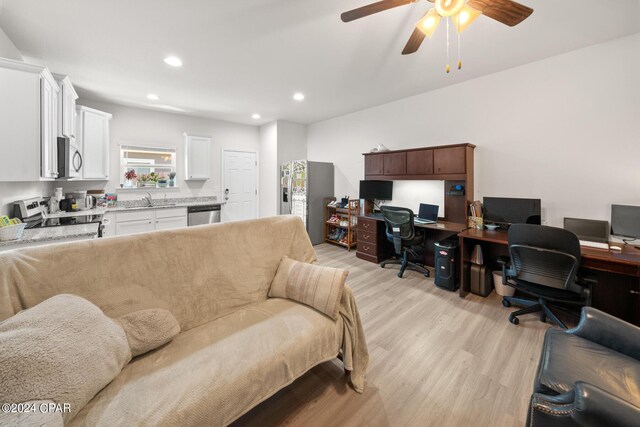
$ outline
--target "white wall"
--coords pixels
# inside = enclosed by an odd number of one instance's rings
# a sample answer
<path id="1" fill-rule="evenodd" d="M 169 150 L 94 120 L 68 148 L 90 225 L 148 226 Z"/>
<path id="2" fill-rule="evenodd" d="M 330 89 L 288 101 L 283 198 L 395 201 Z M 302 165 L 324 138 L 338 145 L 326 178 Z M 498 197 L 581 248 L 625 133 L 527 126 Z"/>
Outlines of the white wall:
<path id="1" fill-rule="evenodd" d="M 306 159 L 307 155 L 306 126 L 301 124 L 279 120 L 277 123 L 278 153 L 278 165 L 289 161 Z"/>
<path id="2" fill-rule="evenodd" d="M 221 158 L 223 149 L 259 152 L 259 132 L 258 127 L 202 118 L 135 108 L 88 100 L 78 100 L 78 104 L 104 111 L 113 115 L 110 125 L 110 179 L 107 183 L 101 182 L 96 183 L 80 182 L 63 184 L 64 189 L 104 189 L 110 193 L 120 186 L 119 145 L 126 144 L 166 147 L 173 147 L 177 149 L 177 172 L 178 190 L 154 191 L 154 197 L 161 197 L 165 194 L 169 197 L 189 197 L 216 196 L 221 200 L 222 184 Z M 212 137 L 211 179 L 204 181 L 184 181 L 184 136 L 185 132 L 191 134 Z M 118 191 L 119 200 L 140 199 L 144 193 L 127 191 Z"/>
<path id="3" fill-rule="evenodd" d="M 279 211 L 278 203 L 279 183 L 279 168 L 277 158 L 278 153 L 277 122 L 271 122 L 260 127 L 260 151 L 259 174 L 259 217 L 265 217 L 277 215 Z"/>
<path id="4" fill-rule="evenodd" d="M 544 219 L 551 225 L 561 225 L 564 216 L 609 220 L 610 203 L 640 204 L 640 47 L 640 33 L 452 86 L 311 125 L 308 129 L 308 153 L 311 160 L 335 162 L 336 168 L 336 194 L 357 195 L 359 182 L 364 173 L 363 153 L 380 143 L 394 149 L 469 142 L 477 145 L 475 156 L 476 196 L 537 197 L 542 199 Z M 414 205 L 424 198 L 422 192 L 417 192 Z"/>
<path id="5" fill-rule="evenodd" d="M 20 52 L 17 48 L 2 29 L 0 27 L 0 57 L 2 57 L 20 61 L 23 61 L 23 58 Z M 2 5 L 0 0 L 0 2 L 0 12 Z"/>
<path id="6" fill-rule="evenodd" d="M 260 126 L 260 145 L 262 161 L 260 167 L 260 217 L 266 217 L 279 214 L 280 206 L 280 165 L 288 161 L 306 159 L 307 157 L 306 126 L 301 124 L 279 120 Z"/>

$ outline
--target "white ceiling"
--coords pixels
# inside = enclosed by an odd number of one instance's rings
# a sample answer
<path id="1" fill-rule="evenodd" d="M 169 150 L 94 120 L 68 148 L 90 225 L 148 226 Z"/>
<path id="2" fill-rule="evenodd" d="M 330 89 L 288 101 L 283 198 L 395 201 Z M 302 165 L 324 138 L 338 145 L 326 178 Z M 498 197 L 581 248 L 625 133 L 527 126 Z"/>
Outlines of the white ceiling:
<path id="1" fill-rule="evenodd" d="M 367 4 L 373 0 L 3 0 L 0 15 L 0 25 L 29 62 L 46 64 L 54 72 L 70 74 L 82 97 L 150 108 L 172 108 L 187 114 L 255 124 L 280 119 L 310 123 L 410 96 L 640 31 L 640 0 L 521 0 L 536 12 L 519 26 L 511 28 L 481 16 L 462 36 L 464 70 L 445 75 L 445 27 L 441 26 L 432 40 L 427 39 L 418 53 L 408 56 L 399 55 L 416 21 L 432 5 L 425 1 L 384 12 L 346 24 L 339 21 L 341 12 Z M 185 65 L 180 69 L 169 68 L 161 59 L 170 54 L 180 57 Z M 305 92 L 307 99 L 302 103 L 292 101 L 292 94 L 297 91 Z M 155 102 L 145 99 L 148 93 L 158 94 L 161 99 Z M 249 118 L 254 111 L 262 114 L 262 121 Z"/>

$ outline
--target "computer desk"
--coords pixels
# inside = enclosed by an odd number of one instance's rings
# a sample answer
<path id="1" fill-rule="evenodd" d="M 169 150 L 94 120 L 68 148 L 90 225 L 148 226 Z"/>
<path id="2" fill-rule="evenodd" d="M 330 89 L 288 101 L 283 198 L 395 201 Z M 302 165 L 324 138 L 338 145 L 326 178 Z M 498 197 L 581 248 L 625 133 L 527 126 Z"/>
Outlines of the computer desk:
<path id="1" fill-rule="evenodd" d="M 586 270 L 597 277 L 598 283 L 593 287 L 592 298 L 592 306 L 640 326 L 640 251 L 633 246 L 616 243 L 611 243 L 623 248 L 620 252 L 581 246 L 581 269 Z M 473 249 L 478 244 L 482 247 L 484 263 L 495 269 L 499 269 L 497 262 L 498 256 L 508 256 L 508 233 L 503 230 L 489 231 L 491 230 L 467 229 L 458 234 L 459 239 L 461 262 L 461 280 L 459 295 L 464 298 L 469 292 L 469 277 L 467 268 Z"/>
<path id="2" fill-rule="evenodd" d="M 384 218 L 380 215 L 364 215 L 358 217 L 358 238 L 356 257 L 375 263 L 379 263 L 393 256 L 393 245 L 388 240 L 386 236 Z M 415 227 L 425 231 L 425 245 L 427 249 L 425 252 L 424 264 L 431 267 L 434 266 L 435 257 L 433 248 L 435 243 L 452 235 L 456 235 L 467 228 L 466 224 L 443 221 L 438 221 L 437 223 L 427 224 L 414 223 Z"/>

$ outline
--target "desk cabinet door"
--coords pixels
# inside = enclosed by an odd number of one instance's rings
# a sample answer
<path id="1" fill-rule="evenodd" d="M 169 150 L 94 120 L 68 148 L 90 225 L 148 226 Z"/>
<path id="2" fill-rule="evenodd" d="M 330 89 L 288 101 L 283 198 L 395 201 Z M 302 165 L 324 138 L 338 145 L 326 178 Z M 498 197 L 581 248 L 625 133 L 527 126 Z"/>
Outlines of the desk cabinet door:
<path id="1" fill-rule="evenodd" d="M 365 175 L 384 175 L 384 154 L 373 154 L 371 155 L 365 155 Z"/>
<path id="2" fill-rule="evenodd" d="M 434 173 L 437 174 L 462 174 L 466 173 L 466 147 L 453 147 L 451 148 L 435 149 L 433 153 Z"/>
<path id="3" fill-rule="evenodd" d="M 411 151 L 407 152 L 407 175 L 433 175 L 433 150 L 418 150 L 416 151 Z"/>
<path id="4" fill-rule="evenodd" d="M 407 152 L 401 152 L 399 153 L 392 153 L 384 154 L 384 175 L 405 175 L 407 172 Z"/>

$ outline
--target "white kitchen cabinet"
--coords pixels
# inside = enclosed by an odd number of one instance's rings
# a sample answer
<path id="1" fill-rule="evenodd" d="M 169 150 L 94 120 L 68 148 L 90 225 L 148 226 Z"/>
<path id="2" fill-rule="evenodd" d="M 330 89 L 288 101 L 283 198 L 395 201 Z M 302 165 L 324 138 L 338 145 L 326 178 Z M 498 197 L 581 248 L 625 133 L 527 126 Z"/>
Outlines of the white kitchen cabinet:
<path id="1" fill-rule="evenodd" d="M 166 209 L 159 209 L 155 211 L 155 216 L 156 230 L 166 230 L 187 227 L 187 212 L 186 208 L 168 208 Z"/>
<path id="2" fill-rule="evenodd" d="M 210 152 L 211 140 L 209 137 L 197 136 L 185 134 L 185 180 L 208 180 L 210 176 L 211 156 Z"/>
<path id="3" fill-rule="evenodd" d="M 18 61 L 0 58 L 0 181 L 41 181 L 54 180 L 57 176 L 57 109 L 59 88 L 55 80 L 47 68 L 28 64 Z"/>
<path id="4" fill-rule="evenodd" d="M 81 148 L 83 157 L 82 178 L 89 180 L 108 180 L 109 176 L 109 153 L 110 149 L 109 136 L 109 122 L 112 117 L 111 114 L 100 111 L 83 106 L 77 106 L 78 117 L 77 128 L 77 141 Z"/>
<path id="5" fill-rule="evenodd" d="M 134 221 L 116 222 L 116 234 L 119 236 L 140 233 L 154 231 L 155 227 L 154 222 L 150 220 L 138 220 Z"/>
<path id="6" fill-rule="evenodd" d="M 186 215 L 181 217 L 157 218 L 156 221 L 156 230 L 167 230 L 174 229 L 183 228 L 187 226 L 187 219 Z"/>
<path id="7" fill-rule="evenodd" d="M 183 207 L 175 207 L 177 208 L 152 209 L 125 211 L 118 211 L 115 216 L 115 235 L 119 236 L 123 235 L 160 230 L 166 230 L 187 227 L 187 209 Z M 108 237 L 114 235 L 108 232 L 105 236 L 105 229 L 103 229 L 103 237 Z M 106 215 L 102 222 L 105 223 Z M 112 231 L 114 227 L 111 226 Z M 111 223 L 105 225 L 111 225 Z"/>
<path id="8" fill-rule="evenodd" d="M 102 228 L 101 237 L 112 237 L 116 235 L 116 216 L 115 212 L 108 212 L 103 215 L 103 218 L 101 228 Z"/>
<path id="9" fill-rule="evenodd" d="M 76 102 L 78 96 L 68 76 L 57 74 L 53 74 L 53 76 L 56 80 L 60 89 L 58 104 L 58 135 L 72 139 L 76 138 Z"/>

